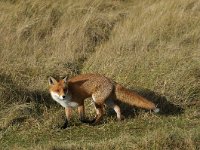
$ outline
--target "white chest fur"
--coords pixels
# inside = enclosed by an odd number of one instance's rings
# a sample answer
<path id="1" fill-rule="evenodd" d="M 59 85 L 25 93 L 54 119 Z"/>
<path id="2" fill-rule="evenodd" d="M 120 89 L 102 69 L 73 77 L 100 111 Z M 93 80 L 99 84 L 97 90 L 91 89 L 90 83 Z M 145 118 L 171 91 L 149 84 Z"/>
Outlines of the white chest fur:
<path id="1" fill-rule="evenodd" d="M 56 93 L 55 92 L 51 92 L 51 94 L 52 98 L 62 106 L 65 107 L 77 107 L 78 105 L 79 104 L 70 100 L 72 99 L 71 95 L 67 94 L 65 98 L 63 100 L 62 96 L 60 96 Z"/>

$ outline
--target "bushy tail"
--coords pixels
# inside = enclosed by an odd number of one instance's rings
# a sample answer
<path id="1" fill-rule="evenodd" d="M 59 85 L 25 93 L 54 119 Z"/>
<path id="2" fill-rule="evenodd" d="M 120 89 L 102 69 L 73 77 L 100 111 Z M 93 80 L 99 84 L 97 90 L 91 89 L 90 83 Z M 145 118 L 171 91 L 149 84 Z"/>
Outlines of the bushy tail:
<path id="1" fill-rule="evenodd" d="M 150 101 L 142 97 L 136 93 L 127 89 L 122 86 L 118 84 L 116 84 L 115 87 L 115 94 L 117 99 L 123 102 L 130 104 L 130 105 L 138 107 L 147 109 L 152 110 L 154 110 L 155 113 L 159 112 L 159 108 L 156 108 L 156 105 Z"/>

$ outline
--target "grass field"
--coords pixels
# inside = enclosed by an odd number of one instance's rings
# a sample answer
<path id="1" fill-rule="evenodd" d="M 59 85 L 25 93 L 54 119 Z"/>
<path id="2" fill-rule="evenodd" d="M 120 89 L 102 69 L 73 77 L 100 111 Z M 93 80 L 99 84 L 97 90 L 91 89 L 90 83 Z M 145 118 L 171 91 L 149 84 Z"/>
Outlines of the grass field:
<path id="1" fill-rule="evenodd" d="M 105 1 L 95 0 L 42 0 L 0 0 L 0 104 L 0 149 L 45 149 L 50 150 L 81 149 L 127 149 L 144 150 L 148 149 L 163 150 L 173 149 L 190 150 L 200 149 L 200 0 L 142 0 L 109 0 Z M 59 78 L 69 75 L 74 76 L 83 73 L 101 73 L 130 89 L 136 91 L 141 95 L 155 102 L 162 109 L 158 115 L 153 113 L 121 104 L 126 120 L 118 122 L 115 115 L 111 110 L 107 110 L 107 114 L 101 124 L 96 126 L 90 126 L 79 122 L 76 110 L 74 110 L 71 126 L 64 130 L 59 129 L 65 118 L 63 108 L 52 100 L 48 92 L 48 76 Z M 95 113 L 91 99 L 87 99 L 87 114 L 91 119 Z"/>

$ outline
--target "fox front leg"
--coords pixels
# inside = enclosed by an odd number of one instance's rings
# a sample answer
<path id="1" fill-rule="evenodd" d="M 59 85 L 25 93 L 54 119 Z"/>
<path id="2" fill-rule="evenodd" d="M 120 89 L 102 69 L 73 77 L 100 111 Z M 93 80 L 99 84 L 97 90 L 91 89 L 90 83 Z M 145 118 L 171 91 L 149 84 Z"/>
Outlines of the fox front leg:
<path id="1" fill-rule="evenodd" d="M 66 118 L 65 122 L 61 128 L 61 129 L 65 129 L 65 128 L 69 127 L 69 123 L 71 116 L 72 112 L 72 108 L 70 107 L 65 107 L 65 110 Z"/>

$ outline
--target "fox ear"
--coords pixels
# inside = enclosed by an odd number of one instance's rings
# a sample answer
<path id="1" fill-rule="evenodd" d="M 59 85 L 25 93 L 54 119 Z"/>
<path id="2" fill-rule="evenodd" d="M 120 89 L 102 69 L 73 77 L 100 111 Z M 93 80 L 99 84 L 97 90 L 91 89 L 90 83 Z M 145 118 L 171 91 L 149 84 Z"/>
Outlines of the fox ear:
<path id="1" fill-rule="evenodd" d="M 68 77 L 69 76 L 67 76 L 63 78 L 63 80 L 66 84 L 67 83 Z"/>
<path id="2" fill-rule="evenodd" d="M 49 77 L 48 79 L 49 85 L 53 85 L 57 83 L 57 80 L 52 77 Z"/>

